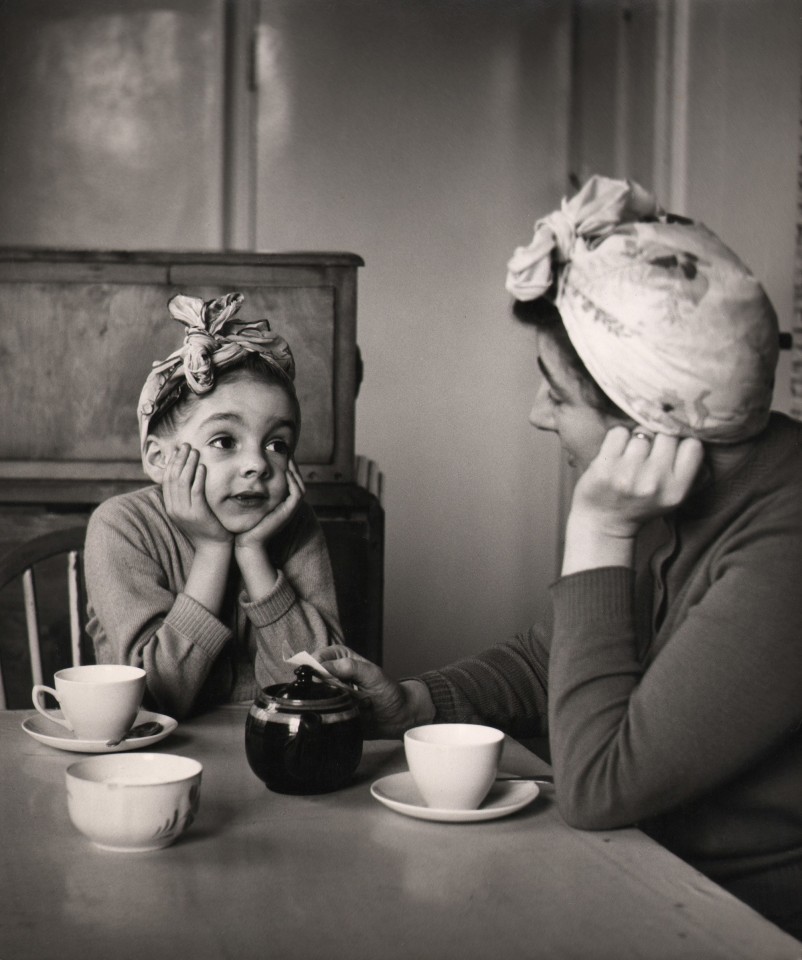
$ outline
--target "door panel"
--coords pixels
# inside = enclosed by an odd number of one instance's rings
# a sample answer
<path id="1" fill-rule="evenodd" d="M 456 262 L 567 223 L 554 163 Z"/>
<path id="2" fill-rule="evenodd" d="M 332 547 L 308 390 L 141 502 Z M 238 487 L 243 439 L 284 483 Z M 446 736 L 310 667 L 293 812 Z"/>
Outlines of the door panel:
<path id="1" fill-rule="evenodd" d="M 219 248 L 221 241 L 223 169 L 224 0 L 5 0 L 0 7 L 0 149 L 0 244 L 130 249 Z"/>

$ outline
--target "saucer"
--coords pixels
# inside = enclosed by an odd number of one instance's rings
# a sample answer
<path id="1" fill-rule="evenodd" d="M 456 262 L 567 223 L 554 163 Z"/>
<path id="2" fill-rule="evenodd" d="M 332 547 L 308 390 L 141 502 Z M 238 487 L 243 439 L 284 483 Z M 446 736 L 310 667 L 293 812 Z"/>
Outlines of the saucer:
<path id="1" fill-rule="evenodd" d="M 380 803 L 401 814 L 419 819 L 446 822 L 471 822 L 495 819 L 516 812 L 532 802 L 540 794 L 538 785 L 530 782 L 498 781 L 492 786 L 486 798 L 478 809 L 460 810 L 427 807 L 423 801 L 409 771 L 386 776 L 374 782 L 371 787 L 371 793 Z"/>
<path id="2" fill-rule="evenodd" d="M 104 740 L 78 740 L 73 733 L 60 725 L 51 722 L 37 713 L 21 722 L 22 729 L 36 740 L 48 746 L 67 751 L 83 753 L 111 753 L 129 751 L 157 743 L 174 731 L 178 725 L 176 720 L 167 716 L 140 709 L 134 724 L 155 721 L 161 723 L 163 728 L 161 732 L 147 736 L 136 737 L 124 740 L 116 746 L 109 747 Z M 52 711 L 60 716 L 60 711 Z"/>

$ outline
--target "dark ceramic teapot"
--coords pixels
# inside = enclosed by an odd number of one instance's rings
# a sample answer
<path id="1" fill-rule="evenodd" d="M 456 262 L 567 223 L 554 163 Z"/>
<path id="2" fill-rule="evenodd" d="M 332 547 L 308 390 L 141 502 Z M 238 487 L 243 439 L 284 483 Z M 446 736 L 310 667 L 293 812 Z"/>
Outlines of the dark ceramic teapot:
<path id="1" fill-rule="evenodd" d="M 356 698 L 345 689 L 319 678 L 308 665 L 295 669 L 296 681 L 263 688 L 250 708 L 246 723 L 245 736 L 246 756 L 252 771 L 272 790 L 279 793 L 303 795 L 328 792 L 341 788 L 349 782 L 361 759 L 363 740 L 362 727 Z"/>

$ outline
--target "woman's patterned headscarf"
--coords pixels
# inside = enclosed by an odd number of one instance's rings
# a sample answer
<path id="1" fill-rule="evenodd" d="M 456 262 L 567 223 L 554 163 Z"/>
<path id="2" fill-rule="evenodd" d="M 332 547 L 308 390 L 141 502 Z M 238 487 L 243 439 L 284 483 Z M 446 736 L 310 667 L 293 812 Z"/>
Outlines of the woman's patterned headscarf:
<path id="1" fill-rule="evenodd" d="M 777 318 L 766 293 L 745 265 L 705 225 L 663 213 L 653 197 L 636 183 L 593 176 L 571 200 L 563 200 L 561 208 L 536 222 L 532 243 L 517 249 L 509 262 L 506 287 L 518 300 L 554 299 L 572 343 L 593 378 L 608 397 L 636 421 L 653 431 L 715 442 L 737 442 L 761 432 L 769 416 L 779 341 Z"/>
<path id="2" fill-rule="evenodd" d="M 144 455 L 149 428 L 154 418 L 165 411 L 177 400 L 184 385 L 196 394 L 201 395 L 213 389 L 217 373 L 239 362 L 249 353 L 257 354 L 268 364 L 280 371 L 292 382 L 295 375 L 294 359 L 287 343 L 281 336 L 271 332 L 268 320 L 245 321 L 233 319 L 246 299 L 241 293 L 232 293 L 209 301 L 183 295 L 174 296 L 167 305 L 171 317 L 187 327 L 183 346 L 164 360 L 155 362 L 141 392 L 137 409 L 139 422 L 141 450 Z"/>

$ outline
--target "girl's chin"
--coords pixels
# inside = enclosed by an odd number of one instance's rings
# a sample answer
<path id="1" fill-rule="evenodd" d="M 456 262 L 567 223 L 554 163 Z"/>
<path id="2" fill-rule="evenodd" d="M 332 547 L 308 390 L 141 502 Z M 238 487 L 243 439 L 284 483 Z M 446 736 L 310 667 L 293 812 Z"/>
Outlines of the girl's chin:
<path id="1" fill-rule="evenodd" d="M 228 533 L 235 535 L 245 533 L 252 529 L 259 524 L 270 511 L 263 508 L 258 510 L 243 511 L 237 511 L 237 515 L 232 515 L 232 511 L 221 512 L 218 518 L 221 524 Z"/>

